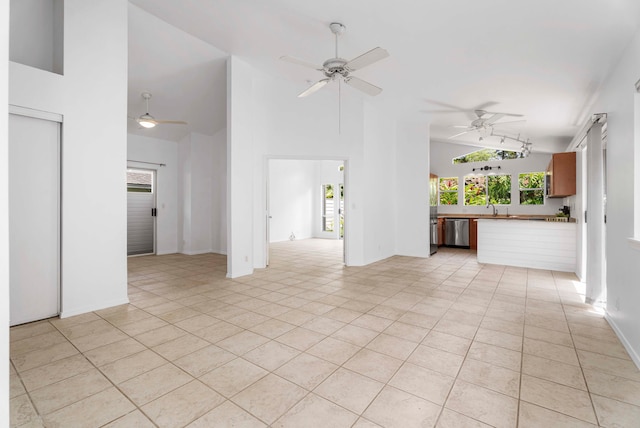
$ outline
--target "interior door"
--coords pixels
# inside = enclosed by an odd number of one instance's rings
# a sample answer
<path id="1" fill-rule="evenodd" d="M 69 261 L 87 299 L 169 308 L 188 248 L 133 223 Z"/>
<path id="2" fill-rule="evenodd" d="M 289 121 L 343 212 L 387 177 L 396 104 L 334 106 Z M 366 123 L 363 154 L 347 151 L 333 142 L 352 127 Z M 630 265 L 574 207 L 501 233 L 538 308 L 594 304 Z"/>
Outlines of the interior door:
<path id="1" fill-rule="evenodd" d="M 155 254 L 156 201 L 155 174 L 155 170 L 137 169 L 128 168 L 127 171 L 127 254 L 132 255 Z"/>
<path id="2" fill-rule="evenodd" d="M 60 310 L 60 127 L 58 122 L 19 115 L 9 114 L 9 227 L 10 299 L 10 326 L 47 318 L 58 315 Z"/>

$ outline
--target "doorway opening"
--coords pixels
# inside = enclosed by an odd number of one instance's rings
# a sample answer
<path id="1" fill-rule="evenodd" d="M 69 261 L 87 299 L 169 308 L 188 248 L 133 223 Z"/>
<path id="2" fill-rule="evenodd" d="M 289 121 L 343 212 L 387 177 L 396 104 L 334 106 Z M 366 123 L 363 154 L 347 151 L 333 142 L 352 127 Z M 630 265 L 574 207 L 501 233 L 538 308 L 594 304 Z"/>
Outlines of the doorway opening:
<path id="1" fill-rule="evenodd" d="M 128 168 L 126 172 L 127 180 L 127 255 L 131 256 L 155 254 L 156 242 L 155 236 L 156 226 L 156 170 L 146 169 Z"/>
<path id="2" fill-rule="evenodd" d="M 348 237 L 348 230 L 345 212 L 347 189 L 345 178 L 346 172 L 346 160 L 325 159 L 321 160 L 297 159 L 269 159 L 267 168 L 266 211 L 266 266 L 270 264 L 270 247 L 272 243 L 281 249 L 294 241 L 309 240 L 332 240 L 333 244 L 327 243 L 332 249 L 339 248 L 342 263 L 346 265 L 346 245 Z M 281 250 L 275 254 L 283 254 Z M 322 257 L 319 253 L 318 258 Z"/>

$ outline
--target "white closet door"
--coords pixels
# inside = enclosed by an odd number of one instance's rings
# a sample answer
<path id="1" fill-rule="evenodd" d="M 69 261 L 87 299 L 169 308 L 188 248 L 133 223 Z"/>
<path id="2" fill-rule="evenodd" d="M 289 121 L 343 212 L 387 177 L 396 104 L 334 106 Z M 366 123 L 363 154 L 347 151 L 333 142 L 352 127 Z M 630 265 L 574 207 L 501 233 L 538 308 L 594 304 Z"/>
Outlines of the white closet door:
<path id="1" fill-rule="evenodd" d="M 59 315 L 60 277 L 60 240 L 59 236 L 60 214 L 59 200 L 60 178 L 59 166 L 60 128 L 57 122 L 10 114 L 9 119 L 9 195 L 10 253 L 10 324 L 15 325 Z"/>

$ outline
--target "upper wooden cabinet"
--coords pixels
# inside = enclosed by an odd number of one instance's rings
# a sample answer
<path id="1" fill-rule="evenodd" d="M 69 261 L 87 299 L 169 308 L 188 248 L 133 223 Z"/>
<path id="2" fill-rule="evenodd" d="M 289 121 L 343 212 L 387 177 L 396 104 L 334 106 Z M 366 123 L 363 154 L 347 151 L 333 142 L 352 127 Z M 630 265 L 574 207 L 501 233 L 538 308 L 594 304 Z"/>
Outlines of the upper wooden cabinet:
<path id="1" fill-rule="evenodd" d="M 558 197 L 565 197 L 575 195 L 576 191 L 576 152 L 554 153 L 546 171 L 547 177 L 547 197 L 553 198 Z"/>

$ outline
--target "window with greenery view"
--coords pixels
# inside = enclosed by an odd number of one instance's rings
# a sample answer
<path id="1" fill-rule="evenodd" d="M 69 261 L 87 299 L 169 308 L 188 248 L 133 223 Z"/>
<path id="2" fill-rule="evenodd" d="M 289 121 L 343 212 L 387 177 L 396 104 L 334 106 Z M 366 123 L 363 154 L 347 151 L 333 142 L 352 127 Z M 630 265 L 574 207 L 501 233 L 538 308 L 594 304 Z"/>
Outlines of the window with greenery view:
<path id="1" fill-rule="evenodd" d="M 477 151 L 453 158 L 453 164 L 458 164 L 476 162 L 496 161 L 522 158 L 523 156 L 521 152 L 511 151 L 505 150 L 482 149 Z"/>
<path id="2" fill-rule="evenodd" d="M 500 205 L 507 205 L 511 204 L 511 175 L 491 175 L 487 177 L 487 187 L 489 203 Z"/>
<path id="3" fill-rule="evenodd" d="M 323 193 L 322 208 L 322 231 L 327 232 L 332 232 L 334 229 L 334 189 L 332 184 L 326 184 L 322 186 Z"/>
<path id="4" fill-rule="evenodd" d="M 492 175 L 488 176 L 480 175 L 470 175 L 465 177 L 465 199 L 464 204 L 472 206 L 485 205 L 492 203 L 498 205 L 507 205 L 511 203 L 511 175 Z"/>
<path id="5" fill-rule="evenodd" d="M 439 180 L 439 205 L 458 205 L 458 177 L 440 177 Z"/>
<path id="6" fill-rule="evenodd" d="M 486 205 L 487 196 L 486 185 L 486 176 L 480 175 L 471 175 L 465 177 L 464 194 L 464 205 Z"/>
<path id="7" fill-rule="evenodd" d="M 545 172 L 534 172 L 532 173 L 521 173 L 518 177 L 519 183 L 520 205 L 544 205 L 544 198 Z"/>

